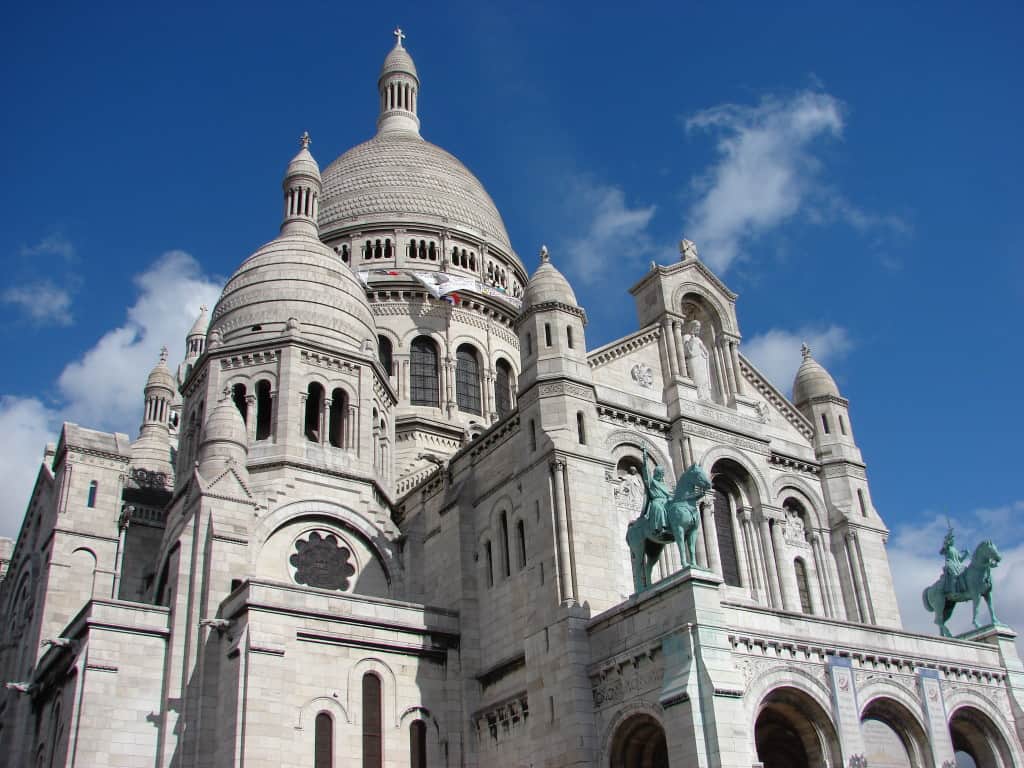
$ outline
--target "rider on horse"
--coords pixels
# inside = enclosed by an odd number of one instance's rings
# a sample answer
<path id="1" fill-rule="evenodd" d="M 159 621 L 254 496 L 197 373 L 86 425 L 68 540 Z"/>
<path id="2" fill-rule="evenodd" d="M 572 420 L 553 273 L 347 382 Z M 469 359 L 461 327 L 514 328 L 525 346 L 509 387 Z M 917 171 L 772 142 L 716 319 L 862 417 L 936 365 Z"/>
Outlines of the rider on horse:
<path id="1" fill-rule="evenodd" d="M 666 516 L 666 506 L 672 495 L 664 481 L 664 469 L 659 466 L 655 467 L 652 477 L 648 470 L 648 463 L 646 446 L 644 446 L 641 472 L 646 490 L 646 502 L 642 516 L 647 518 L 653 531 L 662 531 L 669 528 Z"/>
<path id="2" fill-rule="evenodd" d="M 968 550 L 958 550 L 955 545 L 954 531 L 950 525 L 939 554 L 945 556 L 945 562 L 942 574 L 943 591 L 947 594 L 958 594 L 964 592 L 962 575 L 966 567 L 966 562 L 969 555 Z"/>

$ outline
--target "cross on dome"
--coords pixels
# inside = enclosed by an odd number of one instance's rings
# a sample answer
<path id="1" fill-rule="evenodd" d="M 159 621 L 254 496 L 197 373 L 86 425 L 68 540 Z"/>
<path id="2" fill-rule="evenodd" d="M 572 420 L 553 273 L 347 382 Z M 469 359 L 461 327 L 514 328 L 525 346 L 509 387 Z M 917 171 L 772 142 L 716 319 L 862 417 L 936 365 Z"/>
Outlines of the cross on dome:
<path id="1" fill-rule="evenodd" d="M 811 348 L 805 341 L 801 346 L 801 351 L 802 359 L 805 360 L 811 358 Z"/>
<path id="2" fill-rule="evenodd" d="M 542 245 L 540 251 L 540 255 L 541 261 L 547 263 L 550 259 L 550 257 L 548 249 L 546 245 Z"/>
<path id="3" fill-rule="evenodd" d="M 303 134 L 300 138 L 301 148 L 304 149 L 308 149 L 311 143 L 311 138 L 307 130 Z"/>
<path id="4" fill-rule="evenodd" d="M 392 34 L 396 37 L 396 47 L 400 48 L 404 47 L 402 41 L 406 36 L 400 27 L 396 27 Z"/>
<path id="5" fill-rule="evenodd" d="M 159 359 L 160 363 L 166 363 L 169 354 L 167 346 L 162 346 L 160 352 Z"/>

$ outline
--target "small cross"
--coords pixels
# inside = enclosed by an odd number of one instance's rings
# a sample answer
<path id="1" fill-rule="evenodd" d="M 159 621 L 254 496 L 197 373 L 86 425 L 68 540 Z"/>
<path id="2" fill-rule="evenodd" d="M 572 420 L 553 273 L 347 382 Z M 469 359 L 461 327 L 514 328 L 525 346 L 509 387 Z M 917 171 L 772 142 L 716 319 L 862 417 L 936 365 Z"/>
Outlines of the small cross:
<path id="1" fill-rule="evenodd" d="M 548 262 L 550 259 L 549 253 L 546 245 L 541 245 L 540 256 L 542 262 Z"/>
<path id="2" fill-rule="evenodd" d="M 403 46 L 402 41 L 406 36 L 402 31 L 400 27 L 396 27 L 392 34 L 396 37 L 396 47 L 402 48 Z"/>
<path id="3" fill-rule="evenodd" d="M 811 348 L 805 341 L 801 346 L 801 351 L 802 357 L 805 361 L 811 357 Z"/>
<path id="4" fill-rule="evenodd" d="M 308 132 L 306 130 L 300 138 L 301 146 L 302 149 L 308 149 L 311 142 L 311 138 Z"/>
<path id="5" fill-rule="evenodd" d="M 168 356 L 168 349 L 166 346 L 162 346 L 160 352 L 160 363 L 166 363 Z"/>

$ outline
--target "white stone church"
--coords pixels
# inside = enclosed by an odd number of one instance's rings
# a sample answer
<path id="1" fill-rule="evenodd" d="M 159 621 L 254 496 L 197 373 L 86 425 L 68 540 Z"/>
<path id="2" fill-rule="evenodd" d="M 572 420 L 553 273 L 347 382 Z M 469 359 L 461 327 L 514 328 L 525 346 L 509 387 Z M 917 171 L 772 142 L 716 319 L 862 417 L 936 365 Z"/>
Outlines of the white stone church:
<path id="1" fill-rule="evenodd" d="M 1024 672 L 1010 628 L 992 625 L 955 640 L 903 630 L 886 555 L 887 528 L 873 502 L 848 400 L 807 348 L 789 400 L 744 357 L 733 294 L 684 240 L 679 261 L 636 276 L 637 331 L 599 348 L 587 347 L 587 318 L 554 254 L 521 261 L 484 186 L 454 156 L 420 137 L 418 72 L 399 34 L 380 71 L 376 134 L 320 170 L 305 140 L 284 174 L 281 232 L 239 265 L 212 311 L 197 318 L 177 372 L 162 357 L 146 381 L 138 439 L 65 423 L 57 444 L 47 448 L 18 539 L 0 550 L 0 765 L 13 767 L 506 768 L 992 767 L 1024 766 Z M 685 567 L 675 546 L 663 549 L 650 585 L 636 593 L 625 533 L 644 508 L 644 459 L 672 484 L 693 463 L 706 471 L 712 487 L 699 503 L 695 567 Z"/>

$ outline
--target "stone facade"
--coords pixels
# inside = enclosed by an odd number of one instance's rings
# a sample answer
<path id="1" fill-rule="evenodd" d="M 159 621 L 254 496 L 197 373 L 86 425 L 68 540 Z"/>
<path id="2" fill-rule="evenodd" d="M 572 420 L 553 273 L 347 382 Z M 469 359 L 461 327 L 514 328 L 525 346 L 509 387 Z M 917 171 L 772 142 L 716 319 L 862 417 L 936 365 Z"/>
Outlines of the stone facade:
<path id="1" fill-rule="evenodd" d="M 951 766 L 971 755 L 978 766 L 1024 765 L 1024 672 L 1009 629 L 995 626 L 956 640 L 903 631 L 886 554 L 887 529 L 872 499 L 846 400 L 808 350 L 789 401 L 742 354 L 734 295 L 684 240 L 678 263 L 654 267 L 633 286 L 639 330 L 597 349 L 587 348 L 585 311 L 545 250 L 529 279 L 484 188 L 459 161 L 419 137 L 419 75 L 399 37 L 380 74 L 378 134 L 320 172 L 307 139 L 285 173 L 281 233 L 238 267 L 208 319 L 205 312 L 187 336 L 185 360 L 174 377 L 162 357 L 147 380 L 139 439 L 65 424 L 58 444 L 48 449 L 16 545 L 0 543 L 0 677 L 0 766 L 624 766 Z M 714 485 L 698 507 L 697 566 L 682 568 L 674 546 L 663 549 L 652 586 L 635 595 L 625 531 L 643 506 L 638 470 L 645 459 L 673 478 L 697 463 Z"/>

